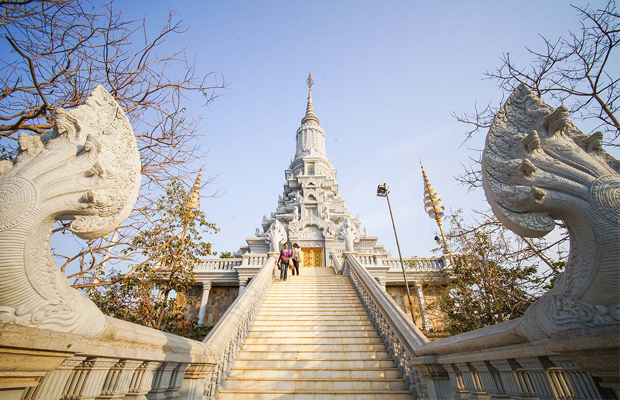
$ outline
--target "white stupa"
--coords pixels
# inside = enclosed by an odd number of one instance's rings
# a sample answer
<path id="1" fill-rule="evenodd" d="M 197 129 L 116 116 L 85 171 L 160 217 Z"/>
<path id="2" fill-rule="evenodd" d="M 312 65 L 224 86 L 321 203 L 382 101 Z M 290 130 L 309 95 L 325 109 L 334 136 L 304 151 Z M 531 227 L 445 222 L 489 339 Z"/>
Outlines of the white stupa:
<path id="1" fill-rule="evenodd" d="M 269 249 L 269 241 L 265 234 L 278 220 L 287 232 L 289 244 L 298 243 L 302 248 L 304 257 L 303 266 L 322 266 L 328 264 L 329 253 L 342 253 L 346 247 L 338 232 L 347 219 L 355 231 L 355 252 L 370 254 L 386 254 L 384 247 L 377 245 L 377 237 L 368 236 L 366 228 L 361 232 L 359 216 L 354 218 L 346 208 L 344 198 L 338 193 L 337 173 L 327 156 L 325 144 L 325 133 L 314 110 L 312 95 L 312 74 L 307 79 L 309 90 L 306 112 L 296 133 L 296 149 L 294 159 L 285 171 L 285 181 L 283 194 L 279 196 L 275 212 L 263 217 L 261 227 L 257 228 L 255 237 L 246 238 L 247 245 L 240 248 L 240 253 L 267 253 Z"/>

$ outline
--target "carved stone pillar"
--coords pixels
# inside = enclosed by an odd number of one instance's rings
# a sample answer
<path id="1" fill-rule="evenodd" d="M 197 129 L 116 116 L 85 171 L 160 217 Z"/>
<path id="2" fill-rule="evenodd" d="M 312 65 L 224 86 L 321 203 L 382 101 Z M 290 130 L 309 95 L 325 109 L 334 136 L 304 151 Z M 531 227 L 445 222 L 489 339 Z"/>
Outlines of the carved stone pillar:
<path id="1" fill-rule="evenodd" d="M 177 366 L 174 370 L 170 379 L 170 384 L 167 390 L 165 391 L 166 399 L 170 400 L 179 398 L 180 396 L 179 390 L 183 383 L 183 379 L 185 371 L 189 365 L 186 363 L 182 363 L 177 365 Z"/>
<path id="2" fill-rule="evenodd" d="M 469 363 L 478 373 L 481 385 L 484 391 L 490 395 L 489 399 L 492 400 L 506 399 L 510 398 L 507 394 L 503 386 L 498 369 L 487 361 L 478 361 Z"/>
<path id="3" fill-rule="evenodd" d="M 438 363 L 435 356 L 415 357 L 412 361 L 421 383 L 425 397 L 422 398 L 432 400 L 449 399 L 454 398 L 454 391 L 451 386 L 450 379 L 446 370 L 442 365 Z"/>
<path id="4" fill-rule="evenodd" d="M 150 392 L 153 386 L 153 381 L 155 373 L 161 363 L 159 362 L 146 361 L 139 367 L 135 370 L 131 380 L 129 392 L 126 396 L 127 399 L 136 400 L 147 400 L 146 394 Z"/>
<path id="5" fill-rule="evenodd" d="M 209 282 L 205 282 L 203 283 L 201 300 L 198 315 L 198 323 L 203 325 L 205 316 L 208 299 L 211 287 L 211 283 Z"/>
<path id="6" fill-rule="evenodd" d="M 87 359 L 74 369 L 65 388 L 65 397 L 78 400 L 93 400 L 102 393 L 104 383 L 109 371 L 119 360 L 110 358 L 97 357 Z"/>
<path id="7" fill-rule="evenodd" d="M 506 393 L 510 397 L 519 397 L 520 395 L 519 386 L 517 382 L 516 375 L 513 370 L 519 367 L 516 363 L 509 360 L 493 360 L 488 363 L 497 370 L 498 374 L 497 376 Z"/>
<path id="8" fill-rule="evenodd" d="M 63 391 L 75 368 L 79 366 L 87 357 L 74 357 L 65 360 L 57 369 L 49 373 L 41 380 L 34 393 L 30 398 L 32 400 L 37 400 L 58 399 L 64 394 Z"/>
<path id="9" fill-rule="evenodd" d="M 486 393 L 483 387 L 479 372 L 471 363 L 458 363 L 457 366 L 461 373 L 462 380 L 466 390 L 471 394 L 467 399 L 489 400 L 490 396 Z"/>
<path id="10" fill-rule="evenodd" d="M 389 266 L 379 265 L 365 265 L 366 270 L 378 281 L 383 290 L 386 290 L 386 286 L 387 274 L 390 268 Z"/>
<path id="11" fill-rule="evenodd" d="M 190 364 L 185 371 L 182 380 L 182 384 L 178 394 L 185 400 L 202 400 L 206 384 L 210 381 L 211 375 L 215 368 L 215 364 Z"/>
<path id="12" fill-rule="evenodd" d="M 102 389 L 102 394 L 96 399 L 123 399 L 128 392 L 132 377 L 135 371 L 142 363 L 142 361 L 130 360 L 124 360 L 118 362 L 109 370 Z"/>
<path id="13" fill-rule="evenodd" d="M 419 282 L 415 282 L 415 286 L 416 292 L 418 299 L 418 303 L 420 308 L 420 312 L 422 317 L 422 328 L 428 331 L 433 327 L 428 320 L 428 316 L 426 310 L 425 302 L 424 297 L 422 286 Z"/>
<path id="14" fill-rule="evenodd" d="M 530 384 L 537 397 L 543 399 L 557 399 L 549 381 L 546 370 L 553 365 L 548 359 L 546 360 L 542 358 L 520 358 L 515 360 L 521 368 L 515 368 L 515 373 L 518 379 L 517 383 L 524 387 L 524 390 L 530 390 Z"/>
<path id="15" fill-rule="evenodd" d="M 462 371 L 454 364 L 445 364 L 444 367 L 448 372 L 452 388 L 454 394 L 453 399 L 468 399 L 471 393 L 466 389 L 465 382 L 463 376 L 464 371 Z"/>
<path id="16" fill-rule="evenodd" d="M 165 400 L 166 396 L 165 391 L 169 388 L 171 384 L 171 380 L 173 372 L 179 364 L 177 363 L 165 362 L 167 363 L 162 363 L 155 373 L 152 383 L 152 388 L 146 396 L 147 400 Z"/>
<path id="17" fill-rule="evenodd" d="M 241 296 L 245 289 L 247 284 L 246 281 L 241 281 L 240 279 L 239 284 L 239 289 L 238 296 Z"/>
<path id="18" fill-rule="evenodd" d="M 240 296 L 244 291 L 247 285 L 248 281 L 252 278 L 257 274 L 261 267 L 262 266 L 248 266 L 241 265 L 233 268 L 237 271 L 239 284 L 239 291 L 238 295 Z"/>

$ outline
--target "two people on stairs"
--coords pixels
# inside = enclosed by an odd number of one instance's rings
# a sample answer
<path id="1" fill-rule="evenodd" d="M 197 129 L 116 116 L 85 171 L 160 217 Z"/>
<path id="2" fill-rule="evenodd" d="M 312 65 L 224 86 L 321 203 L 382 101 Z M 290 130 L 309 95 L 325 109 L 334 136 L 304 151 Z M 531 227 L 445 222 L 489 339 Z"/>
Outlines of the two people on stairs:
<path id="1" fill-rule="evenodd" d="M 291 269 L 293 275 L 299 275 L 299 267 L 301 259 L 301 251 L 300 246 L 296 243 L 293 244 L 293 250 L 291 251 L 288 247 L 288 243 L 284 243 L 284 248 L 280 252 L 278 263 L 278 268 L 280 271 L 280 280 L 287 280 L 288 269 Z"/>

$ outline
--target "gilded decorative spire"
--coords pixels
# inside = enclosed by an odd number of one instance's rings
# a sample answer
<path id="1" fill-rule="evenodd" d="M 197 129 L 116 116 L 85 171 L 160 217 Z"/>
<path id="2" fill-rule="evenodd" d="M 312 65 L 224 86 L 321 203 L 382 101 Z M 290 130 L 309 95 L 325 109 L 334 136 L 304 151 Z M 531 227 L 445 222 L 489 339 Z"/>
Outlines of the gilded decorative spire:
<path id="1" fill-rule="evenodd" d="M 201 166 L 194 184 L 183 205 L 187 208 L 195 210 L 200 210 L 200 184 L 202 171 L 203 167 Z"/>
<path id="2" fill-rule="evenodd" d="M 424 184 L 424 208 L 429 217 L 434 218 L 439 228 L 442 238 L 444 249 L 449 252 L 450 252 L 442 227 L 441 219 L 444 215 L 445 206 L 436 190 L 432 186 L 420 160 L 420 162 Z"/>
<path id="3" fill-rule="evenodd" d="M 320 125 L 320 122 L 318 118 L 315 114 L 312 99 L 312 86 L 314 82 L 312 78 L 311 71 L 306 82 L 307 82 L 309 88 L 309 92 L 307 106 L 306 113 L 304 117 L 301 122 L 303 126 L 303 124 L 309 121 L 313 121 Z"/>

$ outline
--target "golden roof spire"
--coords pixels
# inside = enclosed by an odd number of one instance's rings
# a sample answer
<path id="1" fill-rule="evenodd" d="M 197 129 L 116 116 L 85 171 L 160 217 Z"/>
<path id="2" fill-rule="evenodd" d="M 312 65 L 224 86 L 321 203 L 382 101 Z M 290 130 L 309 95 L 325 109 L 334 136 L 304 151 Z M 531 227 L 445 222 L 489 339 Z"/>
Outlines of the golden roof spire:
<path id="1" fill-rule="evenodd" d="M 195 210 L 200 210 L 200 185 L 201 177 L 203 166 L 201 166 L 197 176 L 194 184 L 183 205 L 187 208 Z"/>
<path id="2" fill-rule="evenodd" d="M 309 121 L 313 121 L 320 125 L 320 122 L 318 118 L 315 114 L 312 99 L 312 86 L 314 82 L 312 78 L 311 70 L 306 82 L 309 88 L 309 92 L 306 113 L 304 117 L 301 122 L 303 126 L 303 124 Z"/>
<path id="3" fill-rule="evenodd" d="M 433 217 L 438 225 L 442 237 L 444 248 L 448 252 L 450 251 L 442 228 L 441 219 L 444 215 L 445 206 L 436 190 L 432 186 L 420 159 L 420 162 L 424 184 L 424 205 L 425 211 L 432 219 Z"/>

